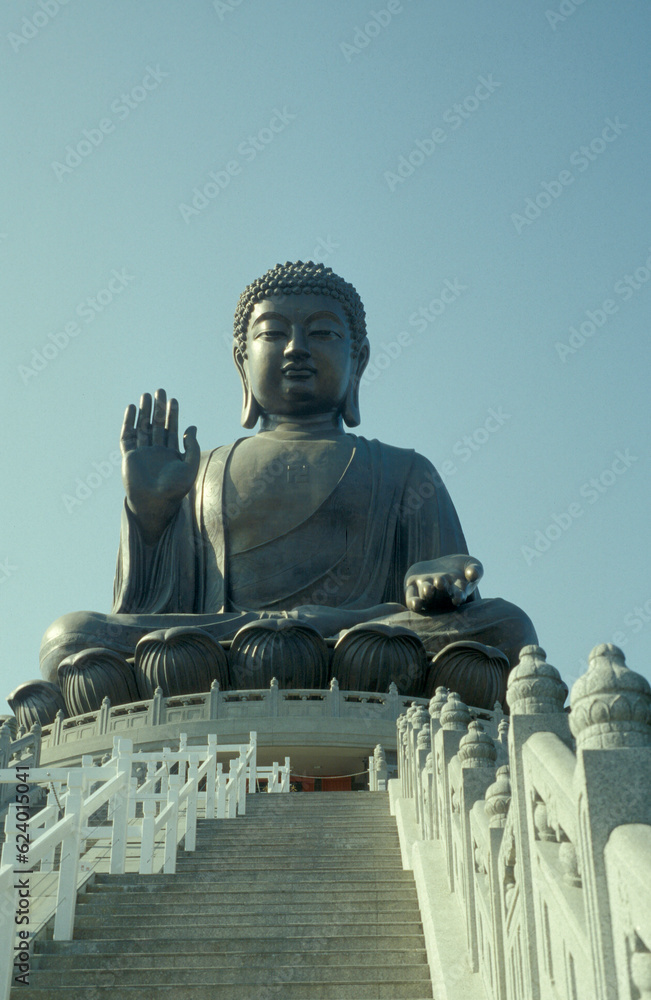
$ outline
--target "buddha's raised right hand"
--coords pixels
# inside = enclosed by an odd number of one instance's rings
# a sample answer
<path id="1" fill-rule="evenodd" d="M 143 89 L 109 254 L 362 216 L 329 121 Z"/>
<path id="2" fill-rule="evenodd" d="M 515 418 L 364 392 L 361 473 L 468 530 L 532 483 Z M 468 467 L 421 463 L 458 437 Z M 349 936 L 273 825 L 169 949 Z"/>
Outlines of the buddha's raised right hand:
<path id="1" fill-rule="evenodd" d="M 194 483 L 199 466 L 200 449 L 196 439 L 196 427 L 189 427 L 184 434 L 184 455 L 179 451 L 178 432 L 178 401 L 172 398 L 167 404 L 165 391 L 160 389 L 155 392 L 152 416 L 152 396 L 146 392 L 141 398 L 137 421 L 135 404 L 127 406 L 121 435 L 122 475 L 128 505 L 138 521 L 146 544 L 155 544 Z"/>

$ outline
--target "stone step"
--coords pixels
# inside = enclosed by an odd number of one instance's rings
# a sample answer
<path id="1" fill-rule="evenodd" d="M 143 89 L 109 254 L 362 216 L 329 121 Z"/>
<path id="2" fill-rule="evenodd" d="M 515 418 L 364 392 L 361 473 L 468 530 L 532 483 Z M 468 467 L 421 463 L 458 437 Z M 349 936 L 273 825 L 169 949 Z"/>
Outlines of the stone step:
<path id="1" fill-rule="evenodd" d="M 328 826 L 336 827 L 349 824 L 357 828 L 382 828 L 389 827 L 392 820 L 391 814 L 359 813 L 352 815 L 348 815 L 345 810 L 331 810 L 309 814 L 305 812 L 301 813 L 282 811 L 265 810 L 264 812 L 248 809 L 245 815 L 240 815 L 234 818 L 208 819 L 198 821 L 197 829 L 202 832 L 212 829 L 222 829 L 230 827 L 243 827 L 249 819 L 269 827 L 276 825 L 281 821 L 289 826 L 303 826 L 320 821 L 324 822 Z"/>
<path id="2" fill-rule="evenodd" d="M 307 819 L 303 822 L 289 820 L 280 815 L 275 822 L 258 822 L 255 816 L 246 816 L 238 819 L 220 820 L 223 825 L 214 829 L 197 829 L 197 840 L 207 840 L 212 837 L 216 839 L 227 834 L 242 836 L 261 835 L 279 837 L 283 832 L 295 834 L 302 833 L 322 833 L 337 836 L 344 830 L 353 832 L 361 837 L 366 836 L 396 834 L 395 821 L 385 823 L 372 820 L 366 823 L 356 823 L 333 819 L 329 816 L 324 816 L 322 820 L 315 818 Z"/>
<path id="3" fill-rule="evenodd" d="M 361 920 L 384 919 L 393 916 L 418 919 L 419 911 L 417 899 L 393 901 L 373 899 L 368 900 L 330 901 L 310 899 L 271 903 L 267 900 L 257 903 L 249 900 L 237 903 L 221 899 L 201 902 L 193 898 L 177 902 L 156 900 L 150 901 L 147 914 L 143 914 L 141 905 L 136 902 L 116 903 L 114 899 L 97 898 L 77 911 L 79 919 L 87 922 L 103 919 L 107 925 L 123 919 L 127 927 L 131 918 L 149 923 L 170 916 L 191 919 L 193 915 L 220 917 L 226 927 L 232 919 L 246 917 L 266 917 L 270 919 L 287 915 L 289 905 L 293 917 L 333 919 L 343 915 L 350 915 Z"/>
<path id="4" fill-rule="evenodd" d="M 192 899 L 198 903 L 217 901 L 227 906 L 240 905 L 243 901 L 259 904 L 279 901 L 286 907 L 309 900 L 321 903 L 330 902 L 342 905 L 348 902 L 367 902 L 393 904 L 402 900 L 410 902 L 416 898 L 415 891 L 412 887 L 398 888 L 376 888 L 363 886 L 354 890 L 344 884 L 338 889 L 330 889 L 326 883 L 318 883 L 315 890 L 278 885 L 261 891 L 242 886 L 225 890 L 218 886 L 207 889 L 203 888 L 192 892 Z M 187 889 L 183 887 L 156 890 L 152 887 L 111 890 L 108 886 L 99 891 L 89 890 L 79 896 L 78 905 L 82 909 L 100 902 L 104 905 L 119 907 L 126 905 L 138 907 L 172 903 L 188 897 Z"/>
<path id="5" fill-rule="evenodd" d="M 372 849 L 363 850 L 343 845 L 337 848 L 322 848 L 317 844 L 294 850 L 290 848 L 260 848 L 253 853 L 249 850 L 234 848 L 213 848 L 181 853 L 177 860 L 177 870 L 195 862 L 212 861 L 222 864 L 230 863 L 256 865 L 267 864 L 304 863 L 317 862 L 338 865 L 339 858 L 349 864 L 353 861 L 371 861 L 381 866 L 385 860 L 392 862 L 401 857 L 400 848 L 376 850 Z"/>
<path id="6" fill-rule="evenodd" d="M 375 961 L 379 961 L 378 954 L 389 950 L 424 951 L 423 939 L 419 930 L 404 931 L 398 928 L 394 933 L 373 933 L 378 929 L 355 925 L 350 934 L 324 936 L 317 931 L 313 934 L 306 933 L 301 941 L 284 933 L 278 936 L 268 935 L 262 941 L 259 935 L 229 937 L 226 945 L 219 928 L 203 928 L 193 937 L 188 937 L 188 927 L 181 936 L 154 938 L 147 935 L 126 939 L 118 937 L 108 938 L 104 936 L 90 939 L 76 938 L 69 942 L 42 940 L 36 944 L 38 956 L 55 957 L 94 956 L 112 961 L 120 955 L 134 956 L 153 955 L 159 957 L 178 954 L 192 956 L 191 963 L 206 953 L 206 941 L 215 941 L 214 949 L 225 949 L 228 956 L 278 954 L 284 955 L 284 964 L 291 964 L 291 955 L 318 951 L 319 955 L 330 954 L 337 956 L 346 953 L 353 947 L 361 950 Z"/>
<path id="7" fill-rule="evenodd" d="M 245 804 L 245 815 L 262 816 L 266 819 L 281 815 L 290 815 L 297 820 L 303 820 L 309 817 L 322 816 L 327 816 L 344 818 L 348 817 L 351 821 L 360 821 L 369 818 L 375 818 L 382 820 L 390 816 L 388 802 L 382 807 L 362 807 L 358 805 L 348 806 L 344 804 L 328 804 L 327 800 L 311 803 L 307 806 L 295 808 L 291 805 L 262 802 L 254 798 L 248 797 Z M 219 821 L 218 817 L 199 819 L 200 824 Z"/>
<path id="8" fill-rule="evenodd" d="M 181 875 L 165 874 L 140 875 L 135 873 L 129 873 L 114 875 L 99 873 L 95 876 L 95 885 L 136 886 L 149 885 L 153 887 L 168 886 L 173 883 L 186 885 L 190 891 L 202 884 L 223 885 L 260 884 L 273 886 L 279 883 L 287 885 L 294 883 L 303 884 L 318 884 L 329 883 L 335 886 L 341 884 L 354 884 L 367 885 L 380 882 L 405 883 L 413 885 L 413 873 L 400 868 L 382 869 L 381 873 L 375 867 L 368 874 L 357 871 L 345 872 L 327 869 L 305 872 L 249 868 L 236 871 L 225 869 L 221 871 L 211 869 L 207 871 Z"/>
<path id="9" fill-rule="evenodd" d="M 195 871 L 208 870 L 213 871 L 217 877 L 227 870 L 244 873 L 274 867 L 278 869 L 278 874 L 283 874 L 287 867 L 295 868 L 299 864 L 304 865 L 303 872 L 332 871 L 338 870 L 342 873 L 355 871 L 372 873 L 377 872 L 378 866 L 376 860 L 366 854 L 361 857 L 340 855 L 330 858 L 325 857 L 294 859 L 290 857 L 283 859 L 273 858 L 255 859 L 243 857 L 238 859 L 221 856 L 202 858 L 198 857 L 192 861 L 179 859 L 177 863 L 177 871 L 179 875 L 186 875 Z M 400 870 L 400 856 L 396 855 L 395 859 L 383 859 L 381 865 L 383 871 Z"/>
<path id="10" fill-rule="evenodd" d="M 263 813 L 267 815 L 282 813 L 297 816 L 316 815 L 326 813 L 336 815 L 349 815 L 351 819 L 361 816 L 373 815 L 384 816 L 390 815 L 388 796 L 382 803 L 358 803 L 333 802 L 330 798 L 306 800 L 290 800 L 283 798 L 268 798 L 263 795 L 251 794 L 246 796 L 245 807 L 245 813 Z M 212 822 L 216 817 L 209 818 L 201 816 L 199 822 Z"/>
<path id="11" fill-rule="evenodd" d="M 360 816 L 372 815 L 385 816 L 390 815 L 388 795 L 381 803 L 339 802 L 333 802 L 331 798 L 300 799 L 289 799 L 256 794 L 247 794 L 245 804 L 245 813 L 254 812 L 267 814 L 290 813 L 296 816 L 315 815 L 325 813 L 341 815 L 346 814 L 353 818 Z M 202 823 L 214 821 L 217 817 L 207 817 L 201 816 L 198 821 Z"/>
<path id="12" fill-rule="evenodd" d="M 352 840 L 362 840 L 372 842 L 395 841 L 399 840 L 397 831 L 389 829 L 383 830 L 354 829 L 344 824 L 338 829 L 332 830 L 322 827 L 316 828 L 311 824 L 299 829 L 291 827 L 281 829 L 278 825 L 266 830 L 252 823 L 250 827 L 244 828 L 232 825 L 214 833 L 197 833 L 196 841 L 198 845 L 208 845 L 214 843 L 241 841 L 242 842 L 266 841 L 272 838 L 279 843 L 288 840 L 294 842 L 308 836 L 325 841 L 337 840 L 343 837 Z"/>
<path id="13" fill-rule="evenodd" d="M 273 927 L 262 921 L 245 918 L 231 925 L 233 937 L 263 940 L 277 936 L 281 929 L 284 937 L 302 940 L 313 936 L 336 938 L 345 943 L 355 939 L 361 929 L 365 936 L 389 936 L 392 929 L 399 936 L 418 935 L 422 942 L 422 928 L 420 917 L 410 920 L 396 920 L 394 914 L 385 920 L 364 920 L 356 919 L 352 922 L 312 921 L 303 916 L 299 922 L 294 922 L 289 913 L 285 921 L 275 920 Z M 75 926 L 75 937 L 79 939 L 109 940 L 142 939 L 149 941 L 155 940 L 156 933 L 179 940 L 187 936 L 188 922 L 184 920 L 165 921 L 163 926 L 154 919 L 152 924 L 145 924 L 142 919 L 125 929 L 125 921 L 120 921 L 114 926 L 105 920 L 93 921 L 88 925 L 83 917 Z M 223 941 L 226 937 L 224 924 L 215 927 L 206 921 L 196 931 L 204 940 L 213 939 Z"/>
<path id="14" fill-rule="evenodd" d="M 314 939 L 314 948 L 307 950 L 282 950 L 274 945 L 266 950 L 256 950 L 255 944 L 248 941 L 236 951 L 229 939 L 227 948 L 222 953 L 215 951 L 208 954 L 203 951 L 193 954 L 190 963 L 183 942 L 177 942 L 177 947 L 167 953 L 146 952 L 134 953 L 89 952 L 36 954 L 32 959 L 32 969 L 49 971 L 73 969 L 138 969 L 153 968 L 166 969 L 187 967 L 216 969 L 263 968 L 280 966 L 287 967 L 299 967 L 314 962 L 320 967 L 333 965 L 358 969 L 369 967 L 403 965 L 427 965 L 426 949 L 406 946 L 400 950 L 374 949 L 343 950 L 337 945 L 335 949 L 325 941 L 325 947 L 318 939 Z"/>
<path id="15" fill-rule="evenodd" d="M 309 968 L 293 966 L 270 966 L 266 968 L 252 968 L 248 966 L 236 969 L 190 967 L 165 969 L 154 966 L 144 969 L 74 969 L 66 970 L 65 981 L 68 988 L 92 985 L 135 986 L 145 982 L 148 987 L 173 985 L 182 986 L 214 985 L 231 986 L 266 986 L 276 978 L 283 988 L 299 979 L 311 986 L 331 984 L 364 984 L 399 983 L 403 986 L 410 984 L 412 993 L 415 984 L 430 983 L 428 966 L 401 964 L 398 968 L 384 965 L 363 968 L 310 964 Z M 60 973 L 34 970 L 30 976 L 30 986 L 37 988 L 50 988 L 61 981 Z"/>
<path id="16" fill-rule="evenodd" d="M 239 850 L 260 851 L 317 849 L 327 851 L 336 851 L 341 849 L 352 850 L 392 851 L 399 850 L 399 839 L 387 836 L 360 837 L 343 831 L 338 836 L 322 836 L 316 833 L 308 833 L 282 838 L 276 835 L 272 838 L 260 835 L 253 837 L 244 836 L 238 837 L 219 837 L 196 842 L 195 851 Z M 178 856 L 182 857 L 190 853 L 180 846 Z"/>
<path id="17" fill-rule="evenodd" d="M 75 988 L 74 997 L 70 996 L 69 987 L 62 982 L 45 988 L 25 987 L 16 990 L 16 996 L 22 1000 L 83 1000 L 167 1000 L 257 1000 L 258 987 L 253 994 L 250 985 L 220 985 L 184 986 L 181 995 L 177 985 L 153 986 L 142 984 L 131 986 L 80 986 Z M 282 1000 L 432 1000 L 431 986 L 427 983 L 415 984 L 390 983 L 374 984 L 312 984 L 308 981 L 287 983 L 275 980 L 272 973 L 265 984 L 268 997 L 282 997 Z"/>
<path id="18" fill-rule="evenodd" d="M 162 930 L 179 932 L 192 921 L 195 915 L 204 917 L 213 916 L 218 919 L 223 934 L 232 927 L 237 928 L 244 926 L 268 928 L 271 920 L 274 928 L 297 925 L 319 927 L 335 922 L 339 926 L 339 912 L 350 922 L 367 925 L 390 925 L 395 922 L 410 922 L 420 923 L 420 913 L 417 903 L 409 904 L 404 903 L 381 910 L 369 904 L 354 906 L 350 909 L 338 910 L 337 904 L 325 904 L 316 906 L 314 902 L 293 907 L 289 913 L 285 906 L 274 907 L 272 911 L 265 905 L 247 907 L 240 911 L 229 910 L 227 906 L 207 906 L 196 911 L 191 900 L 177 909 L 151 907 L 147 913 L 138 912 L 130 915 L 100 910 L 88 913 L 88 907 L 80 911 L 75 920 L 75 934 L 98 928 L 103 931 L 122 930 L 124 938 L 134 929 L 148 929 L 153 935 Z"/>

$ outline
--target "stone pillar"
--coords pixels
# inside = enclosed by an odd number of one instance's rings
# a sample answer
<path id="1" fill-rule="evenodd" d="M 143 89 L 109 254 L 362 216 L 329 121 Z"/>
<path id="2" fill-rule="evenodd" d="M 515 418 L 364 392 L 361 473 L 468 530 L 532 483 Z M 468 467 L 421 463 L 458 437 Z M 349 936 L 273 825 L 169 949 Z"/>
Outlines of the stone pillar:
<path id="1" fill-rule="evenodd" d="M 378 744 L 375 748 L 373 756 L 375 767 L 375 773 L 377 785 L 377 790 L 383 792 L 387 792 L 387 786 L 388 770 L 385 751 L 382 745 Z"/>
<path id="2" fill-rule="evenodd" d="M 511 713 L 508 739 L 511 782 L 513 794 L 515 853 L 514 875 L 521 888 L 522 926 L 524 939 L 522 944 L 523 980 L 529 986 L 531 1000 L 539 1000 L 540 992 L 534 901 L 531 895 L 523 889 L 532 882 L 531 856 L 527 823 L 527 805 L 522 752 L 524 744 L 533 733 L 540 731 L 553 732 L 568 746 L 573 747 L 568 718 L 563 706 L 567 695 L 567 687 L 554 667 L 546 662 L 546 654 L 539 646 L 529 645 L 522 649 L 519 663 L 510 674 L 507 691 L 507 700 Z"/>
<path id="3" fill-rule="evenodd" d="M 425 722 L 418 731 L 415 756 L 416 760 L 416 768 L 417 786 L 416 790 L 417 818 L 422 839 L 427 839 L 427 819 L 424 812 L 428 807 L 429 799 L 427 787 L 427 770 L 426 761 L 431 752 L 430 729 L 429 722 Z"/>
<path id="4" fill-rule="evenodd" d="M 439 830 L 445 846 L 449 890 L 454 892 L 454 872 L 452 834 L 452 807 L 448 769 L 450 762 L 458 750 L 460 741 L 467 731 L 468 723 L 472 720 L 467 706 L 463 703 L 456 692 L 451 692 L 441 711 L 440 719 L 441 727 L 435 737 L 434 760 L 436 772 L 435 779 L 437 783 L 437 800 L 439 816 Z"/>
<path id="5" fill-rule="evenodd" d="M 494 783 L 487 789 L 485 797 L 485 811 L 489 825 L 489 856 L 487 860 L 491 909 L 492 953 L 495 970 L 494 982 L 496 989 L 496 1000 L 507 1000 L 506 968 L 505 963 L 500 874 L 499 865 L 499 855 L 511 799 L 511 788 L 508 765 L 498 767 Z"/>
<path id="6" fill-rule="evenodd" d="M 421 730 L 426 727 L 429 736 L 429 714 L 424 708 L 419 706 L 411 710 L 409 747 L 410 765 L 410 784 L 411 794 L 414 798 L 416 821 L 420 825 L 422 806 L 421 808 L 420 793 L 421 786 L 418 749 L 418 741 Z"/>
<path id="7" fill-rule="evenodd" d="M 461 868 L 464 885 L 466 932 L 471 970 L 477 973 L 479 966 L 479 953 L 475 909 L 474 886 L 474 872 L 475 862 L 470 817 L 470 811 L 475 802 L 482 799 L 495 777 L 495 763 L 497 752 L 493 741 L 478 720 L 469 723 L 467 734 L 460 739 L 458 755 L 461 766 L 460 800 L 459 807 L 463 854 Z"/>
<path id="8" fill-rule="evenodd" d="M 570 727 L 576 739 L 577 761 L 575 780 L 578 802 L 579 855 L 582 872 L 597 1000 L 606 1000 L 617 995 L 617 980 L 613 942 L 611 912 L 612 901 L 609 897 L 604 852 L 609 836 L 616 827 L 625 824 L 651 824 L 651 688 L 645 678 L 627 668 L 622 650 L 611 644 L 601 644 L 590 653 L 588 671 L 574 683 L 571 695 Z"/>

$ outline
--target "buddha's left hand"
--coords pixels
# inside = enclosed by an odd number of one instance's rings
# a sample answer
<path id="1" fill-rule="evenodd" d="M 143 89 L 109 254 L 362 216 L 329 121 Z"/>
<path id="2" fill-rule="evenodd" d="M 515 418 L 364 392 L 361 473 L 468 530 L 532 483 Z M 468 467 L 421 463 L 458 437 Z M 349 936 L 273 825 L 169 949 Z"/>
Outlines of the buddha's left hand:
<path id="1" fill-rule="evenodd" d="M 449 555 L 438 559 L 420 562 L 411 566 L 405 578 L 405 602 L 408 609 L 420 613 L 442 611 L 452 606 L 457 607 L 465 603 L 475 589 L 483 574 L 482 564 L 478 560 L 466 555 Z"/>

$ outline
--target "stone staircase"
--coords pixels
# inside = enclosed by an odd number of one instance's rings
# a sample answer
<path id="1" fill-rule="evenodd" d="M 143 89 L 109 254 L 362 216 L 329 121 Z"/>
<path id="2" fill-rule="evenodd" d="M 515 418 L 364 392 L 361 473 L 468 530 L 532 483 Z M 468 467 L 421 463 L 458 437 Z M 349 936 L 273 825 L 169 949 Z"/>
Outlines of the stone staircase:
<path id="1" fill-rule="evenodd" d="M 384 793 L 330 792 L 326 793 L 248 796 L 246 816 L 235 820 L 199 820 L 195 854 L 179 853 L 177 875 L 100 875 L 79 899 L 73 942 L 37 942 L 29 987 L 14 987 L 11 1000 L 51 1000 L 162 1000 L 173 996 L 179 1000 L 361 1000 L 375 998 L 422 1000 L 433 996 L 412 872 L 402 870 L 397 830 Z"/>

